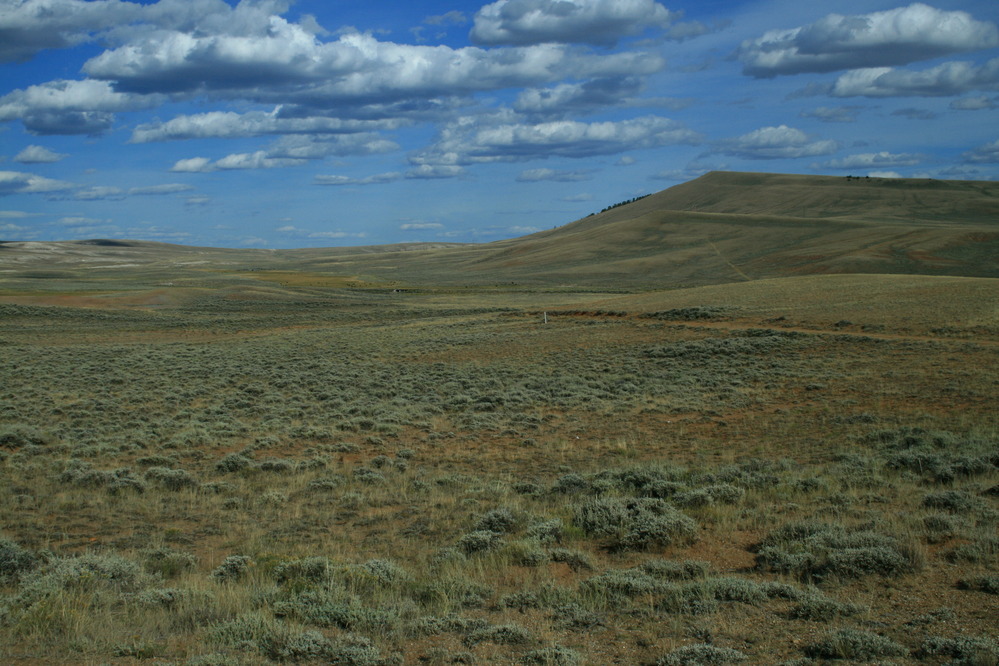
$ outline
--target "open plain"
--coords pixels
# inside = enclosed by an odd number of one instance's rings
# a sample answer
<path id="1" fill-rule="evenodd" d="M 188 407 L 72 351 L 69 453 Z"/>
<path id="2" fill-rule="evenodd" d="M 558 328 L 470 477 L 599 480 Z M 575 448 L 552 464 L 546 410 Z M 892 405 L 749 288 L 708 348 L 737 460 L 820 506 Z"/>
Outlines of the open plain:
<path id="1" fill-rule="evenodd" d="M 892 181 L 717 173 L 541 234 L 484 245 L 431 245 L 274 251 L 195 248 L 129 241 L 0 244 L 0 648 L 5 663 L 51 663 L 622 664 L 999 663 L 999 183 Z"/>

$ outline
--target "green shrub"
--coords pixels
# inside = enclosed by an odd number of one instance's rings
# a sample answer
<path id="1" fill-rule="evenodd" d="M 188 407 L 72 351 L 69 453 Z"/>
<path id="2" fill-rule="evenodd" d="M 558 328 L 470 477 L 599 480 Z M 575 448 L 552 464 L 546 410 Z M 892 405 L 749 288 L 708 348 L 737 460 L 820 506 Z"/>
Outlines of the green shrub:
<path id="1" fill-rule="evenodd" d="M 994 639 L 985 637 L 959 636 L 954 638 L 932 637 L 927 638 L 918 650 L 917 655 L 922 658 L 933 656 L 951 658 L 950 664 L 962 666 L 994 666 L 999 663 L 999 644 Z"/>
<path id="2" fill-rule="evenodd" d="M 673 501 L 679 506 L 686 507 L 697 507 L 715 504 L 735 504 L 741 501 L 745 495 L 745 489 L 726 483 L 706 486 L 692 490 L 678 493 L 673 497 Z"/>
<path id="3" fill-rule="evenodd" d="M 485 530 L 479 530 L 466 534 L 459 538 L 456 545 L 459 550 L 466 555 L 484 552 L 496 549 L 503 543 L 502 533 Z"/>
<path id="4" fill-rule="evenodd" d="M 571 649 L 555 645 L 527 652 L 520 659 L 520 663 L 526 666 L 575 666 L 582 663 L 582 657 L 576 652 Z"/>
<path id="5" fill-rule="evenodd" d="M 962 579 L 958 581 L 957 588 L 965 590 L 970 590 L 983 592 L 995 595 L 999 595 L 999 575 L 988 575 L 969 579 Z"/>
<path id="6" fill-rule="evenodd" d="M 659 580 L 672 581 L 683 581 L 706 578 L 712 566 L 707 562 L 691 560 L 675 561 L 655 558 L 644 562 L 639 566 L 640 570 Z"/>
<path id="7" fill-rule="evenodd" d="M 485 627 L 471 631 L 465 637 L 464 641 L 466 645 L 471 646 L 484 642 L 502 645 L 526 645 L 533 641 L 533 637 L 527 629 L 515 624 L 504 624 Z"/>
<path id="8" fill-rule="evenodd" d="M 347 666 L 375 666 L 381 663 L 381 652 L 366 638 L 348 634 L 332 640 L 319 632 L 310 630 L 300 632 L 257 616 L 244 616 L 211 628 L 211 637 L 214 642 L 241 650 L 253 650 L 273 661 L 295 663 L 320 661 Z"/>
<path id="9" fill-rule="evenodd" d="M 531 524 L 526 531 L 526 536 L 541 543 L 561 543 L 564 535 L 564 526 L 561 519 L 556 518 Z"/>
<path id="10" fill-rule="evenodd" d="M 808 620 L 818 622 L 829 622 L 839 617 L 852 616 L 865 611 L 864 607 L 854 604 L 841 602 L 826 596 L 814 590 L 798 599 L 797 603 L 791 607 L 787 614 L 789 618 Z"/>
<path id="11" fill-rule="evenodd" d="M 925 507 L 943 510 L 952 513 L 967 513 L 977 509 L 981 506 L 981 501 L 977 498 L 963 491 L 955 490 L 944 491 L 929 493 L 924 496 L 922 503 Z"/>
<path id="12" fill-rule="evenodd" d="M 251 459 L 238 453 L 230 453 L 225 456 L 215 463 L 215 470 L 220 473 L 233 473 L 248 468 L 252 463 Z"/>
<path id="13" fill-rule="evenodd" d="M 676 541 L 690 544 L 697 534 L 697 524 L 693 519 L 677 510 L 664 500 L 652 498 L 629 499 L 625 498 L 595 498 L 576 506 L 573 523 L 589 535 L 607 538 L 609 547 L 615 550 L 645 550 L 655 547 L 665 547 Z"/>
<path id="14" fill-rule="evenodd" d="M 655 666 L 707 666 L 740 663 L 749 659 L 746 655 L 736 650 L 707 644 L 695 644 L 682 647 L 672 651 L 658 660 Z"/>
<path id="15" fill-rule="evenodd" d="M 17 579 L 21 575 L 33 570 L 39 563 L 39 559 L 35 554 L 9 539 L 0 537 L 0 583 Z"/>
<path id="16" fill-rule="evenodd" d="M 300 589 L 325 582 L 330 578 L 332 571 L 332 564 L 328 558 L 315 556 L 295 560 L 282 562 L 276 565 L 272 570 L 272 574 L 276 582 L 280 585 L 295 589 Z"/>
<path id="17" fill-rule="evenodd" d="M 193 488 L 198 486 L 198 481 L 189 473 L 182 469 L 173 469 L 162 467 L 150 467 L 145 473 L 146 480 L 155 483 L 166 490 L 175 491 L 179 491 L 188 488 Z"/>
<path id="18" fill-rule="evenodd" d="M 803 578 L 826 579 L 831 578 L 852 579 L 874 574 L 885 576 L 896 576 L 916 570 L 921 564 L 917 553 L 891 536 L 865 530 L 849 530 L 839 525 L 807 521 L 787 524 L 778 528 L 765 537 L 757 549 L 757 565 L 764 569 L 781 573 L 795 574 Z"/>
<path id="19" fill-rule="evenodd" d="M 905 647 L 886 637 L 866 631 L 850 629 L 841 629 L 828 634 L 819 641 L 806 647 L 805 652 L 809 657 L 824 659 L 850 659 L 856 661 L 870 661 L 890 657 L 901 657 L 906 656 L 910 653 Z"/>
<path id="20" fill-rule="evenodd" d="M 0 426 L 0 447 L 4 447 L 12 449 L 18 449 L 22 447 L 33 446 L 42 446 L 51 444 L 54 440 L 52 436 L 37 429 L 31 426 L 15 425 Z"/>
<path id="21" fill-rule="evenodd" d="M 226 557 L 223 561 L 217 568 L 213 570 L 211 575 L 213 579 L 219 582 L 232 582 L 243 578 L 248 571 L 252 561 L 249 556 L 241 555 L 231 555 Z"/>
<path id="22" fill-rule="evenodd" d="M 147 573 L 163 576 L 163 578 L 173 578 L 183 572 L 193 570 L 197 563 L 197 558 L 192 554 L 163 547 L 142 551 L 143 565 Z"/>
<path id="23" fill-rule="evenodd" d="M 504 534 L 512 531 L 519 522 L 511 509 L 504 507 L 487 512 L 478 519 L 473 527 L 473 531 L 487 531 Z"/>
<path id="24" fill-rule="evenodd" d="M 594 566 L 588 554 L 578 550 L 566 548 L 554 548 L 548 551 L 548 556 L 551 562 L 566 563 L 572 571 L 588 571 L 593 570 Z"/>

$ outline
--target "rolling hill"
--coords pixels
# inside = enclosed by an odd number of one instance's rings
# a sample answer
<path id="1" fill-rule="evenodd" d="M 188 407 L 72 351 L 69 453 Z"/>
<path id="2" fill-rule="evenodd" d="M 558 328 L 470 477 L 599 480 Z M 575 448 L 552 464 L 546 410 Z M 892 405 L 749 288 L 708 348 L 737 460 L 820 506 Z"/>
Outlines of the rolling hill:
<path id="1" fill-rule="evenodd" d="M 816 274 L 913 274 L 999 278 L 999 183 L 980 181 L 943 181 L 924 179 L 879 179 L 750 173 L 712 172 L 699 178 L 557 228 L 527 236 L 485 244 L 421 244 L 267 251 L 183 247 L 151 242 L 101 240 L 49 243 L 0 243 L 0 276 L 6 280 L 114 277 L 127 269 L 140 270 L 152 278 L 180 272 L 196 277 L 212 271 L 287 270 L 348 277 L 364 283 L 387 285 L 496 285 L 667 288 Z"/>

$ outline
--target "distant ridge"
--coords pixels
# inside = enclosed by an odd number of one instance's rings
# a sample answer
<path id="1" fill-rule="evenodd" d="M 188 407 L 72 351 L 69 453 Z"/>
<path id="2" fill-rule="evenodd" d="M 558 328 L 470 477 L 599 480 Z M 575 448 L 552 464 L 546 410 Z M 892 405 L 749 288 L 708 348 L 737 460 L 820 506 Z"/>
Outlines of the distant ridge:
<path id="1" fill-rule="evenodd" d="M 999 278 L 999 182 L 816 176 L 718 171 L 553 229 L 518 238 L 483 244 L 402 244 L 381 246 L 287 250 L 243 250 L 196 248 L 148 242 L 99 239 L 61 243 L 6 243 L 0 265 L 7 277 L 16 276 L 17 268 L 36 269 L 39 263 L 65 270 L 84 265 L 93 274 L 96 258 L 168 271 L 170 267 L 196 266 L 198 270 L 294 270 L 358 278 L 369 284 L 418 285 L 517 285 L 546 287 L 667 288 L 816 274 L 910 274 Z"/>

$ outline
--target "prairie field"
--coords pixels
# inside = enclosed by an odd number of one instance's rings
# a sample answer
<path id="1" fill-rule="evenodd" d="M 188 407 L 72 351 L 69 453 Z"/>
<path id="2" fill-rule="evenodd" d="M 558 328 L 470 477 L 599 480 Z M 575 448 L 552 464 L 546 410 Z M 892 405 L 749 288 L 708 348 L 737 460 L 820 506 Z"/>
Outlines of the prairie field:
<path id="1" fill-rule="evenodd" d="M 51 274 L 12 273 L 0 285 L 0 649 L 4 663 L 229 665 L 271 663 L 400 664 L 638 664 L 999 663 L 999 279 L 903 275 L 819 275 L 656 291 L 617 287 L 553 288 L 506 285 L 400 288 L 357 274 L 265 264 L 262 271 L 111 268 L 88 282 L 71 266 Z"/>

